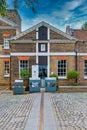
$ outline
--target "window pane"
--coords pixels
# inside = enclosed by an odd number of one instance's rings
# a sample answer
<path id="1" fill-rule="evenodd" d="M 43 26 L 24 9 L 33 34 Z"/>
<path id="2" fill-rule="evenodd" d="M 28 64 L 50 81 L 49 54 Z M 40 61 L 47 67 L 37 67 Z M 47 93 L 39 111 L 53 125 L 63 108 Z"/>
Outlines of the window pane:
<path id="1" fill-rule="evenodd" d="M 85 60 L 84 63 L 84 76 L 87 76 L 87 60 Z"/>
<path id="2" fill-rule="evenodd" d="M 8 38 L 4 38 L 4 48 L 10 49 L 9 48 L 9 39 Z"/>
<path id="3" fill-rule="evenodd" d="M 20 69 L 19 67 L 20 71 L 19 69 L 20 72 L 25 69 L 28 70 L 28 60 L 20 60 Z"/>
<path id="4" fill-rule="evenodd" d="M 66 76 L 66 60 L 59 60 L 58 63 L 58 76 Z"/>
<path id="5" fill-rule="evenodd" d="M 4 64 L 4 75 L 9 75 L 10 71 L 10 65 L 9 61 L 5 61 Z"/>

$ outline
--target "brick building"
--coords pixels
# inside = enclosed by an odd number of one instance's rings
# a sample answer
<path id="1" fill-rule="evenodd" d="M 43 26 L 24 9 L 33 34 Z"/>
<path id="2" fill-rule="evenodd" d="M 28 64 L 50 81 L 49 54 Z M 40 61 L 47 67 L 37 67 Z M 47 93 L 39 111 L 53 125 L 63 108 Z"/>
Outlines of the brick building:
<path id="1" fill-rule="evenodd" d="M 23 32 L 21 32 L 21 20 L 19 15 L 12 10 L 10 10 L 6 16 L 4 17 L 6 18 L 0 17 L 0 68 L 1 68 L 0 75 L 0 85 L 7 85 L 12 86 L 15 79 L 19 79 L 20 77 L 20 71 L 25 68 L 31 71 L 32 64 L 33 65 L 38 64 L 39 70 L 39 77 L 45 76 L 43 77 L 49 77 L 51 73 L 55 73 L 58 74 L 59 84 L 60 85 L 66 85 L 68 84 L 67 73 L 68 71 L 73 70 L 77 70 L 81 73 L 79 80 L 78 79 L 79 84 L 84 85 L 86 85 L 87 83 L 87 41 L 87 31 L 85 30 L 74 30 L 70 35 L 65 33 L 54 27 L 45 22 L 41 22 L 38 24 Z M 9 37 L 10 38 L 10 42 L 8 42 Z"/>
<path id="2" fill-rule="evenodd" d="M 21 32 L 21 20 L 19 14 L 17 13 L 13 10 L 8 10 L 8 11 L 5 17 L 1 17 L 0 15 L 0 86 L 10 86 L 10 46 L 8 40 Z"/>

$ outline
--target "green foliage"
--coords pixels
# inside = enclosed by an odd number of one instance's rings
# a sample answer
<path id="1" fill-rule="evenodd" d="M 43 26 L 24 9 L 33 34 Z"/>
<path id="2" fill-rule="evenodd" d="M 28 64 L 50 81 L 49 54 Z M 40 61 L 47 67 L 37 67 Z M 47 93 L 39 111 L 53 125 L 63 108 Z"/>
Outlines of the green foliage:
<path id="1" fill-rule="evenodd" d="M 5 15 L 7 11 L 7 5 L 6 0 L 0 0 L 0 16 L 5 16 Z"/>
<path id="2" fill-rule="evenodd" d="M 82 26 L 83 31 L 84 30 L 87 29 L 87 22 L 85 22 Z"/>
<path id="3" fill-rule="evenodd" d="M 53 74 L 50 75 L 50 77 L 56 77 L 56 80 L 58 80 L 58 75 L 53 73 Z"/>
<path id="4" fill-rule="evenodd" d="M 78 79 L 80 75 L 80 73 L 78 71 L 72 70 L 67 73 L 67 77 L 70 81 L 69 85 L 72 86 L 78 86 L 78 82 L 77 84 L 76 79 Z"/>
<path id="5" fill-rule="evenodd" d="M 30 70 L 22 70 L 20 74 L 22 79 L 29 79 L 30 76 L 31 78 L 31 72 L 28 71 Z"/>
<path id="6" fill-rule="evenodd" d="M 79 78 L 80 74 L 78 71 L 72 70 L 68 72 L 67 75 L 68 79 L 74 79 Z"/>
<path id="7" fill-rule="evenodd" d="M 30 9 L 30 11 L 31 9 L 33 13 L 37 13 L 36 12 L 35 6 L 38 5 L 39 5 L 38 0 L 22 0 L 24 1 L 18 0 L 12 0 L 12 4 L 14 8 L 15 11 L 17 12 L 20 7 L 22 7 L 23 4 L 25 7 Z M 0 0 L 0 16 L 5 16 L 7 11 L 7 1 L 5 0 Z"/>

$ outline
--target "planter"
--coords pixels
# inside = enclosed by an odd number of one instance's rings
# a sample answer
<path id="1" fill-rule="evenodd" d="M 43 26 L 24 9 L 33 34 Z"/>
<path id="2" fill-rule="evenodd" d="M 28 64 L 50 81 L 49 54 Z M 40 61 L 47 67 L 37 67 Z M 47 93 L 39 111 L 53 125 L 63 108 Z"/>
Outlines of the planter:
<path id="1" fill-rule="evenodd" d="M 13 88 L 13 94 L 23 94 L 25 90 L 25 87 L 23 85 L 23 80 L 15 80 Z"/>
<path id="2" fill-rule="evenodd" d="M 56 92 L 56 78 L 46 78 L 45 81 L 46 81 L 46 85 L 45 88 L 46 92 Z"/>
<path id="3" fill-rule="evenodd" d="M 40 78 L 34 79 L 35 78 L 30 78 L 29 81 L 30 85 L 29 86 L 29 91 L 32 92 L 40 92 Z"/>

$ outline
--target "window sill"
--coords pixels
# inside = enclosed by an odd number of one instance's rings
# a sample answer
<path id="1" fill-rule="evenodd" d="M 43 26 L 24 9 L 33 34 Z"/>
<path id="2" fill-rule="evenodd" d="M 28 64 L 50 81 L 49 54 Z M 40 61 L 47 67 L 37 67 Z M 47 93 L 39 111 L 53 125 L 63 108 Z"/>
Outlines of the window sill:
<path id="1" fill-rule="evenodd" d="M 6 47 L 2 48 L 5 49 L 7 50 L 11 48 Z"/>
<path id="2" fill-rule="evenodd" d="M 67 79 L 67 77 L 58 77 L 58 79 Z"/>
<path id="3" fill-rule="evenodd" d="M 87 77 L 84 77 L 84 79 L 87 79 Z"/>
<path id="4" fill-rule="evenodd" d="M 10 77 L 10 75 L 4 75 L 4 77 Z"/>

